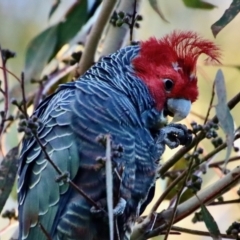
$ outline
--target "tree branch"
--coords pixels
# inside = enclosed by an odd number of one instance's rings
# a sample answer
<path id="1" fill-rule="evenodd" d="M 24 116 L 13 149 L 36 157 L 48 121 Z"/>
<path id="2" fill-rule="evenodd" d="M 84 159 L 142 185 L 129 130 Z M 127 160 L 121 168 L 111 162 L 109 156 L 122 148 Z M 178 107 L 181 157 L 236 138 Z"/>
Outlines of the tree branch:
<path id="1" fill-rule="evenodd" d="M 82 56 L 80 60 L 79 65 L 76 71 L 76 77 L 80 76 L 84 73 L 90 68 L 94 61 L 94 56 L 100 39 L 105 26 L 108 20 L 117 1 L 118 0 L 103 0 L 102 5 L 102 9 L 99 16 L 92 29 L 87 39 L 87 42 Z"/>
<path id="2" fill-rule="evenodd" d="M 231 200 L 223 201 L 213 202 L 208 205 L 209 206 L 216 206 L 220 205 L 231 204 L 240 203 L 240 199 L 235 199 Z"/>
<path id="3" fill-rule="evenodd" d="M 4 127 L 6 119 L 8 114 L 9 106 L 9 96 L 8 81 L 6 65 L 7 59 L 4 59 L 3 52 L 1 48 L 0 47 L 0 52 L 2 64 L 3 77 L 4 85 L 4 108 L 3 115 L 1 120 L 0 129 L 0 139 L 4 130 Z"/>
<path id="4" fill-rule="evenodd" d="M 173 230 L 185 233 L 196 235 L 203 236 L 207 236 L 211 237 L 211 234 L 208 232 L 196 230 L 189 229 L 176 226 L 172 226 L 172 229 L 170 230 Z M 219 235 L 223 238 L 232 239 L 236 239 L 236 237 L 229 235 L 225 234 L 221 234 Z"/>
<path id="5" fill-rule="evenodd" d="M 216 162 L 209 164 L 208 168 L 209 167 L 210 168 L 219 167 L 219 165 L 221 165 L 225 163 L 225 160 L 223 160 L 221 161 Z M 236 156 L 231 158 L 227 161 L 229 162 L 227 163 L 235 161 L 240 159 L 240 156 Z"/>

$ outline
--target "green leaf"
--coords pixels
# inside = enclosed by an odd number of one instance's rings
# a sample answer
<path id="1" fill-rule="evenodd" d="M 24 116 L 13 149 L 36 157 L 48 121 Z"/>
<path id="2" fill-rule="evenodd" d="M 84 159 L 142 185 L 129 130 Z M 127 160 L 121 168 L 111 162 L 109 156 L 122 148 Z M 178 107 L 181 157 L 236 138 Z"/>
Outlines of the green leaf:
<path id="1" fill-rule="evenodd" d="M 59 5 L 60 5 L 61 1 L 62 0 L 55 0 L 55 1 L 52 6 L 50 10 L 48 18 L 50 19 L 53 14 L 56 10 Z"/>
<path id="2" fill-rule="evenodd" d="M 240 0 L 233 0 L 229 8 L 227 9 L 226 10 L 220 19 L 211 26 L 212 34 L 213 32 L 214 37 L 216 37 L 219 32 L 229 23 L 233 20 L 240 11 Z"/>
<path id="3" fill-rule="evenodd" d="M 201 9 L 210 10 L 216 7 L 216 6 L 207 2 L 199 0 L 182 0 L 185 6 L 186 6 L 190 8 L 196 8 Z"/>
<path id="4" fill-rule="evenodd" d="M 40 34 L 32 40 L 28 46 L 26 55 L 25 66 L 25 81 L 28 82 L 32 79 L 39 79 L 41 74 L 44 67 L 48 62 L 56 47 L 57 40 L 57 36 L 58 24 L 47 29 Z"/>
<path id="5" fill-rule="evenodd" d="M 220 240 L 222 239 L 220 233 L 218 226 L 216 222 L 209 211 L 208 210 L 205 206 L 206 205 L 201 204 L 201 208 L 203 219 L 204 222 L 209 232 L 214 240 Z"/>
<path id="6" fill-rule="evenodd" d="M 13 187 L 17 172 L 18 156 L 18 147 L 19 146 L 15 147 L 10 150 L 2 161 L 0 167 L 0 212 L 1 212 L 10 194 Z"/>
<path id="7" fill-rule="evenodd" d="M 88 16 L 87 9 L 87 0 L 76 1 L 68 11 L 63 22 L 61 22 L 47 29 L 34 38 L 30 43 L 28 47 L 26 55 L 25 68 L 25 81 L 28 82 L 32 79 L 39 79 L 43 69 L 47 63 L 51 60 L 62 47 L 62 46 L 70 41 L 76 34 L 81 28 L 86 21 Z"/>
<path id="8" fill-rule="evenodd" d="M 55 53 L 60 50 L 60 48 L 75 36 L 76 34 L 81 28 L 87 20 L 88 15 L 87 8 L 87 0 L 80 0 L 82 1 L 77 1 L 70 9 L 65 17 L 65 21 L 60 23 L 59 25 L 57 43 L 55 51 Z"/>
<path id="9" fill-rule="evenodd" d="M 221 70 L 218 70 L 215 80 L 215 87 L 218 100 L 218 102 L 216 106 L 216 114 L 219 120 L 220 125 L 226 135 L 227 151 L 226 150 L 225 165 L 226 165 L 230 156 L 233 144 L 234 138 L 234 123 L 233 118 L 228 107 L 227 103 L 226 90 L 224 76 Z"/>
<path id="10" fill-rule="evenodd" d="M 149 0 L 149 2 L 154 11 L 158 14 L 163 21 L 168 22 L 168 21 L 163 14 L 157 2 L 157 0 Z"/>

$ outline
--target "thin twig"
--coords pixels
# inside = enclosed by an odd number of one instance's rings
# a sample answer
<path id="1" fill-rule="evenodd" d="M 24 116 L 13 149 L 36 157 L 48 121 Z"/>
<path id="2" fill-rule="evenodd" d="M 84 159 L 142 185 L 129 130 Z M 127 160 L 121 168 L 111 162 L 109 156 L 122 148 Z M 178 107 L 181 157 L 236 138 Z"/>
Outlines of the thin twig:
<path id="1" fill-rule="evenodd" d="M 109 226 L 110 240 L 113 240 L 114 238 L 114 226 L 113 207 L 113 181 L 112 170 L 111 151 L 111 138 L 109 134 L 107 135 L 106 136 L 106 182 L 107 200 L 108 216 Z"/>
<path id="2" fill-rule="evenodd" d="M 221 165 L 225 163 L 225 160 L 220 161 L 216 162 L 215 162 L 208 165 L 209 169 L 210 168 L 220 167 L 218 166 Z M 228 163 L 231 162 L 238 160 L 240 160 L 240 156 L 236 156 L 231 158 L 228 160 Z"/>
<path id="3" fill-rule="evenodd" d="M 223 205 L 227 204 L 231 204 L 240 203 L 240 199 L 233 199 L 235 200 L 231 200 L 223 201 L 213 202 L 207 205 L 210 206 Z"/>
<path id="4" fill-rule="evenodd" d="M 29 119 L 29 117 L 27 113 L 27 102 L 25 92 L 25 87 L 24 78 L 24 74 L 22 71 L 21 76 L 21 84 L 20 82 L 22 94 L 22 99 L 23 111 L 25 115 L 25 118 L 28 119 Z"/>
<path id="5" fill-rule="evenodd" d="M 134 0 L 134 4 L 133 9 L 132 18 L 129 28 L 130 26 L 130 42 L 134 41 L 133 40 L 133 33 L 136 20 L 137 8 L 137 0 Z"/>
<path id="6" fill-rule="evenodd" d="M 179 232 L 170 231 L 169 234 L 170 235 L 181 235 L 181 233 Z M 159 235 L 165 235 L 167 233 L 164 231 Z"/>
<path id="7" fill-rule="evenodd" d="M 3 53 L 1 48 L 0 47 L 0 51 L 2 62 L 3 79 L 4 83 L 4 110 L 3 115 L 1 120 L 0 129 L 0 137 L 1 137 L 4 130 L 4 125 L 8 114 L 9 106 L 9 97 L 8 80 L 6 67 L 6 63 L 7 59 L 4 59 Z"/>
<path id="8" fill-rule="evenodd" d="M 192 115 L 199 118 L 199 119 L 204 120 L 205 120 L 205 117 L 200 114 L 195 112 L 196 111 L 191 110 L 190 113 Z"/>
<path id="9" fill-rule="evenodd" d="M 217 153 L 224 149 L 225 147 L 226 149 L 227 143 L 225 142 L 223 143 L 216 148 L 212 151 L 206 155 L 202 158 L 200 164 L 204 163 L 205 162 L 212 157 Z M 240 133 L 237 133 L 234 138 L 234 141 L 240 138 Z"/>
<path id="10" fill-rule="evenodd" d="M 186 185 L 188 179 L 191 173 L 192 168 L 194 161 L 193 157 L 192 159 L 191 157 L 190 163 L 188 168 L 189 169 L 184 172 L 185 174 L 186 172 L 185 176 L 184 181 L 178 194 L 177 195 L 176 201 L 174 206 L 173 209 L 173 214 L 172 214 L 170 222 L 168 226 L 166 236 L 165 234 L 164 240 L 167 240 L 169 234 L 172 226 L 173 225 L 177 210 L 178 204 L 179 206 L 180 199 L 182 195 L 184 189 Z M 181 176 L 180 174 L 179 178 Z M 195 149 L 197 146 L 196 144 L 196 146 Z"/>
<path id="11" fill-rule="evenodd" d="M 161 195 L 157 201 L 154 205 L 151 210 L 151 214 L 152 213 L 156 212 L 158 208 L 162 202 L 167 196 L 176 185 L 177 184 L 184 178 L 186 171 L 186 170 L 176 178 L 171 183 L 165 190 Z"/>
<path id="12" fill-rule="evenodd" d="M 215 89 L 215 82 L 213 82 L 212 91 L 210 102 L 208 108 L 207 113 L 205 117 L 204 124 L 205 125 L 209 117 L 211 109 L 212 109 L 212 106 L 215 94 L 214 87 Z"/>
<path id="13" fill-rule="evenodd" d="M 87 71 L 90 68 L 94 61 L 94 56 L 100 39 L 105 26 L 112 12 L 117 1 L 118 0 L 103 0 L 102 3 L 102 8 L 99 16 L 92 28 L 88 38 L 87 41 L 84 51 L 80 60 L 78 68 L 76 70 L 76 76 L 77 78 Z"/>
<path id="14" fill-rule="evenodd" d="M 186 169 L 182 168 L 181 169 L 173 170 L 171 170 L 165 173 L 163 177 L 162 175 L 162 178 L 166 178 L 167 177 L 171 179 L 174 179 Z"/>
<path id="15" fill-rule="evenodd" d="M 15 75 L 14 73 L 9 70 L 5 68 L 0 66 L 0 70 L 1 68 L 2 70 L 5 69 L 5 71 L 11 75 L 19 82 L 21 82 L 20 78 Z"/>
<path id="16" fill-rule="evenodd" d="M 181 232 L 195 235 L 204 236 L 210 236 L 211 238 L 211 234 L 209 232 L 196 230 L 189 229 L 176 226 L 172 226 L 172 230 L 173 230 Z M 236 239 L 236 237 L 229 235 L 220 233 L 222 234 L 219 235 L 223 238 L 232 239 Z"/>
<path id="17" fill-rule="evenodd" d="M 175 204 L 173 208 L 173 214 L 172 214 L 170 222 L 167 230 L 167 234 L 165 236 L 164 240 L 167 240 L 169 233 L 174 222 L 175 217 L 176 215 L 177 207 L 180 201 L 180 199 L 184 190 L 185 187 L 192 171 L 193 163 L 194 165 L 194 161 L 193 154 L 190 159 L 190 163 L 187 171 L 183 172 L 182 176 L 183 175 L 185 175 L 184 181 L 177 196 Z M 211 98 L 208 109 L 204 122 L 204 124 L 205 124 L 209 116 L 210 111 L 214 97 L 214 84 L 213 87 L 212 96 Z M 198 146 L 198 145 L 201 140 L 198 140 L 195 145 L 194 149 L 194 153 L 197 150 Z M 204 130 L 202 130 L 200 134 L 205 132 L 204 131 Z M 177 183 L 178 182 L 174 183 L 177 184 Z M 196 140 L 196 135 L 195 138 Z"/>
<path id="18" fill-rule="evenodd" d="M 52 240 L 51 236 L 50 235 L 41 223 L 39 221 L 38 225 L 41 230 L 44 234 L 47 239 L 48 240 Z"/>
<path id="19" fill-rule="evenodd" d="M 116 234 L 117 240 L 120 240 L 120 235 L 119 231 L 117 218 L 114 219 Z"/>

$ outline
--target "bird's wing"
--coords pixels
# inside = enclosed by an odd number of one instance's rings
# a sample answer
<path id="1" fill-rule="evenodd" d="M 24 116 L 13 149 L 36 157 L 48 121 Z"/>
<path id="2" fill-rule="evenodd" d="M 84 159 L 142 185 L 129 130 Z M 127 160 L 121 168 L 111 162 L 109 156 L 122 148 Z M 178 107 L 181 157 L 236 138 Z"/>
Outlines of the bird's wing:
<path id="1" fill-rule="evenodd" d="M 60 182 L 56 182 L 56 177 L 59 175 L 47 159 L 44 153 L 34 137 L 31 138 L 24 140 L 19 162 L 20 162 L 19 170 L 18 187 L 19 212 L 20 222 L 20 239 L 35 239 L 36 235 L 35 231 L 37 231 L 38 240 L 47 239 L 42 230 L 40 232 L 37 224 L 41 223 L 49 234 L 58 208 L 58 203 L 62 194 L 66 193 L 69 187 L 68 183 Z M 71 121 L 71 114 L 69 106 L 74 99 L 74 91 L 70 86 L 64 90 L 60 91 L 56 94 L 49 97 L 39 106 L 35 114 L 42 122 L 38 129 L 38 137 L 53 162 L 64 172 L 68 172 L 71 179 L 76 175 L 79 163 L 77 147 L 75 143 L 75 137 L 72 130 L 69 125 Z"/>
<path id="2" fill-rule="evenodd" d="M 76 100 L 73 107 L 73 113 L 77 116 L 74 120 L 73 129 L 79 137 L 79 139 L 84 139 L 82 143 L 84 151 L 89 148 L 89 152 L 94 150 L 90 148 L 90 147 L 94 147 L 95 157 L 93 152 L 92 154 L 94 162 L 98 156 L 97 149 L 97 143 L 92 143 L 89 147 L 88 139 L 95 139 L 99 133 L 110 134 L 114 144 L 121 144 L 124 149 L 122 157 L 116 160 L 124 169 L 122 177 L 122 183 L 120 187 L 120 196 L 126 200 L 130 200 L 132 193 L 136 194 L 140 199 L 144 197 L 155 176 L 156 161 L 160 154 L 156 154 L 157 150 L 153 138 L 141 119 L 141 113 L 137 111 L 138 108 L 133 103 L 128 95 L 116 90 L 108 85 L 102 85 L 99 89 L 96 84 L 88 83 L 87 86 L 82 83 L 77 86 L 81 93 L 76 94 Z M 89 158 L 85 158 L 88 164 L 90 163 Z M 136 173 L 137 175 L 138 179 L 134 178 Z M 88 104 L 88 108 L 86 108 L 86 101 Z M 149 181 L 145 177 L 146 175 L 149 179 Z M 147 182 L 147 184 L 142 184 L 143 182 Z M 89 182 L 94 180 L 88 179 Z M 104 154 L 104 149 L 101 150 Z M 96 194 L 96 189 L 93 193 Z M 83 163 L 85 160 L 81 159 Z"/>
<path id="3" fill-rule="evenodd" d="M 92 197 L 105 190 L 105 184 L 98 184 L 98 188 L 89 188 L 89 184 L 99 180 L 89 173 L 89 168 L 96 163 L 96 157 L 105 155 L 105 148 L 99 146 L 95 139 L 100 134 L 112 134 L 114 144 L 122 144 L 124 148 L 123 156 L 119 160 L 119 164 L 124 167 L 123 180 L 120 189 L 122 197 L 126 198 L 131 197 L 131 192 L 134 187 L 136 166 L 136 154 L 140 157 L 148 158 L 149 154 L 149 148 L 147 143 L 141 144 L 146 141 L 152 141 L 151 137 L 143 126 L 136 110 L 128 96 L 103 85 L 100 87 L 95 83 L 92 84 L 79 81 L 77 89 L 73 89 L 69 86 L 46 99 L 38 108 L 36 115 L 41 119 L 42 123 L 38 130 L 39 138 L 52 160 L 63 172 L 68 171 L 71 179 L 75 177 L 74 181 L 84 189 L 86 184 L 86 193 Z M 69 185 L 62 182 L 58 183 L 55 180 L 58 175 L 56 171 L 47 160 L 39 144 L 33 139 L 23 141 L 23 149 L 20 157 L 19 178 L 18 185 L 20 228 L 21 239 L 33 239 L 37 235 L 39 240 L 47 239 L 45 235 L 36 225 L 40 222 L 48 233 L 54 234 L 53 229 L 56 216 L 63 210 L 68 214 L 72 213 L 70 207 L 64 210 L 64 205 L 61 200 L 66 199 L 66 194 L 62 197 L 64 193 L 68 193 Z M 82 172 L 84 176 L 76 176 L 77 172 L 81 166 L 81 170 L 86 166 L 86 171 Z M 80 204 L 80 202 L 73 202 L 74 206 Z M 82 178 L 77 183 L 78 177 Z M 61 228 L 60 222 L 57 228 Z M 146 160 L 144 164 L 148 165 Z"/>

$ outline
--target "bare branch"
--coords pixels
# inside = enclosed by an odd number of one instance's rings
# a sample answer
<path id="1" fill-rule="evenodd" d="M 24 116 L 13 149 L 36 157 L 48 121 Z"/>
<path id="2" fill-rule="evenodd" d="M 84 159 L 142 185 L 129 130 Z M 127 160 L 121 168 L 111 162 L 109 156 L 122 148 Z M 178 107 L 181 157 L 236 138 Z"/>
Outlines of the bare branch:
<path id="1" fill-rule="evenodd" d="M 84 52 L 80 60 L 79 65 L 76 71 L 76 77 L 80 76 L 86 71 L 90 68 L 94 61 L 94 57 L 97 47 L 98 43 L 100 39 L 105 26 L 114 7 L 117 1 L 118 0 L 103 0 L 102 5 L 102 9 L 99 16 L 88 37 Z"/>
<path id="2" fill-rule="evenodd" d="M 213 83 L 211 97 L 207 112 L 207 113 L 204 120 L 204 123 L 205 125 L 208 120 L 212 106 L 215 95 L 215 90 L 214 92 L 215 86 L 215 80 Z"/>
<path id="3" fill-rule="evenodd" d="M 6 59 L 4 59 L 3 52 L 1 48 L 0 47 L 0 52 L 2 63 L 3 78 L 4 84 L 4 108 L 3 115 L 1 120 L 0 129 L 0 138 L 4 130 L 4 126 L 6 118 L 7 118 L 9 107 L 9 97 L 8 80 L 6 66 Z"/>
<path id="4" fill-rule="evenodd" d="M 216 167 L 216 168 L 220 166 L 218 165 L 221 165 L 225 163 L 225 160 L 220 161 L 209 164 L 209 166 L 207 167 L 212 168 Z M 235 161 L 240 159 L 240 156 L 236 156 L 231 158 L 227 161 L 229 162 L 227 163 Z"/>
<path id="5" fill-rule="evenodd" d="M 235 199 L 231 200 L 223 201 L 213 202 L 208 205 L 209 206 L 216 206 L 220 205 L 231 204 L 240 203 L 240 199 Z"/>
<path id="6" fill-rule="evenodd" d="M 134 3 L 133 11 L 132 15 L 132 19 L 130 25 L 130 42 L 134 41 L 133 40 L 133 35 L 134 27 L 136 19 L 137 9 L 137 0 L 135 0 Z"/>
<path id="7" fill-rule="evenodd" d="M 186 183 L 188 179 L 189 178 L 192 171 L 191 172 L 194 163 L 194 159 L 192 158 L 191 158 L 189 167 L 187 169 L 185 172 L 187 174 L 183 174 L 181 175 L 185 175 L 183 184 L 182 184 L 181 188 L 178 193 L 177 196 L 175 204 L 173 208 L 173 213 L 170 220 L 164 240 L 167 240 L 169 234 L 172 226 L 174 222 L 176 216 L 177 210 L 177 208 L 179 204 L 182 194 L 186 185 Z M 196 149 L 198 144 L 196 144 L 195 149 Z M 181 176 L 180 174 L 179 178 Z"/>

